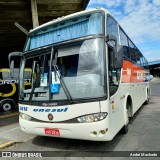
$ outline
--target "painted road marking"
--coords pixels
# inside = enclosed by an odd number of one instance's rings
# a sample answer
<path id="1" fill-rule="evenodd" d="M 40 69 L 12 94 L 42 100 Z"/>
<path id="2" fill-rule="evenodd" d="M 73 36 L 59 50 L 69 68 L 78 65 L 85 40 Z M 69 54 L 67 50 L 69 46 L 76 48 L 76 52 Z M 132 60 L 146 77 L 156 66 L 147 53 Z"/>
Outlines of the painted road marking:
<path id="1" fill-rule="evenodd" d="M 4 149 L 5 148 L 13 145 L 14 143 L 14 141 L 10 141 L 6 142 L 2 144 L 0 144 L 0 150 Z"/>

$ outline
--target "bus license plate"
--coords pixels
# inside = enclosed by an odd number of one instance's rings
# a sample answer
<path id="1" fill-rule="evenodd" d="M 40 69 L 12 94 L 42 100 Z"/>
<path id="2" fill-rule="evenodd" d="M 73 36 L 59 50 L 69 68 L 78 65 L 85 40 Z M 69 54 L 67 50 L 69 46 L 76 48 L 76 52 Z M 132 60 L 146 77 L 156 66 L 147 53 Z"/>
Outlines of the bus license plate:
<path id="1" fill-rule="evenodd" d="M 60 136 L 60 134 L 59 129 L 45 128 L 44 130 L 46 135 L 51 135 Z"/>

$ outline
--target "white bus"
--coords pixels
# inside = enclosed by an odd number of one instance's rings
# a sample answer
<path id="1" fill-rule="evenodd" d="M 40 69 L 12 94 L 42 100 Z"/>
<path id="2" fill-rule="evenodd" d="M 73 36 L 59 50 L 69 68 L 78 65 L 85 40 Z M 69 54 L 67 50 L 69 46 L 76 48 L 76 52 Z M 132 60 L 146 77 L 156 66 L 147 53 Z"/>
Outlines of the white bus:
<path id="1" fill-rule="evenodd" d="M 126 134 L 128 130 L 129 117 L 132 117 L 144 102 L 148 103 L 150 95 L 150 87 L 149 82 L 146 76 L 149 72 L 148 67 L 148 62 L 114 18 L 110 14 L 107 10 L 99 8 L 76 13 L 57 19 L 42 25 L 30 31 L 22 54 L 20 70 L 19 97 L 19 113 L 20 111 L 19 121 L 21 129 L 25 132 L 38 135 L 79 139 L 98 141 L 111 141 L 120 130 Z M 32 68 L 31 87 L 26 89 L 24 87 L 24 68 Z"/>

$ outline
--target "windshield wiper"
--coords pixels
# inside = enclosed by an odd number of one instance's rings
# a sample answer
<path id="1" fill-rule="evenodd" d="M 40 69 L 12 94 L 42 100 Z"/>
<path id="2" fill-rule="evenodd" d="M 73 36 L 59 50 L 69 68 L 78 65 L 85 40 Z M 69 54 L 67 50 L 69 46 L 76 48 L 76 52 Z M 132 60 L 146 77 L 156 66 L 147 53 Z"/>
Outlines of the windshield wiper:
<path id="1" fill-rule="evenodd" d="M 55 65 L 54 63 L 53 67 L 55 71 L 55 74 L 57 74 L 58 78 L 59 79 L 65 94 L 70 104 L 76 103 L 73 101 L 73 99 L 67 87 L 66 86 L 66 85 L 60 72 L 57 65 L 56 64 L 57 60 L 57 56 L 55 56 L 56 52 L 55 54 L 54 52 L 54 48 L 52 46 L 51 54 L 50 67 L 51 65 L 52 67 L 51 62 L 53 56 L 53 52 L 55 57 Z M 39 70 L 39 74 L 37 75 L 36 79 L 33 84 L 32 87 L 32 88 L 29 99 L 29 103 L 33 102 L 32 101 L 33 94 L 37 85 L 41 82 L 40 81 L 41 70 Z M 35 67 L 37 62 L 35 61 L 34 61 L 32 69 L 34 72 Z M 32 77 L 34 74 L 35 73 L 32 73 Z M 50 72 L 51 74 L 51 69 Z"/>
<path id="2" fill-rule="evenodd" d="M 39 74 L 37 74 L 36 80 L 34 82 L 32 86 L 32 88 L 29 99 L 29 103 L 33 102 L 32 101 L 33 94 L 36 87 L 36 85 L 37 87 L 40 82 L 40 78 L 41 72 L 39 69 Z M 34 61 L 33 63 L 32 72 L 32 76 L 34 76 L 34 72 L 35 66 L 37 62 L 38 61 Z"/>
<path id="3" fill-rule="evenodd" d="M 67 98 L 68 98 L 69 103 L 71 104 L 75 103 L 73 100 L 73 99 L 67 87 L 66 86 L 66 85 L 60 72 L 57 65 L 56 66 L 57 58 L 56 53 L 54 53 L 54 49 L 52 46 L 51 57 L 51 61 L 52 59 L 53 54 L 54 54 L 55 60 L 55 64 L 53 64 L 53 69 L 54 67 L 55 75 L 56 73 L 59 79 L 63 89 L 65 93 Z M 52 67 L 52 62 L 51 65 Z"/>
<path id="4" fill-rule="evenodd" d="M 30 104 L 32 101 L 33 94 L 35 89 L 38 83 L 39 85 L 40 82 L 38 76 L 37 77 L 34 83 L 33 82 L 33 86 L 30 94 L 29 101 Z"/>

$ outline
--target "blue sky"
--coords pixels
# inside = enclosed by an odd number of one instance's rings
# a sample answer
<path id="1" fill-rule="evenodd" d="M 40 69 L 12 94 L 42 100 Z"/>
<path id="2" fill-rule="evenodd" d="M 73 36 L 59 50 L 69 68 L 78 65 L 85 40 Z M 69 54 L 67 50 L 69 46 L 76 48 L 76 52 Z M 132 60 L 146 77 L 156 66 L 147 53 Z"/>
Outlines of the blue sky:
<path id="1" fill-rule="evenodd" d="M 147 59 L 149 61 L 151 61 L 160 60 L 160 0 L 90 0 L 87 9 L 93 8 L 100 7 L 106 8 L 115 18 L 135 44 L 140 50 Z"/>

